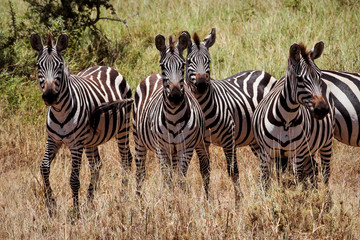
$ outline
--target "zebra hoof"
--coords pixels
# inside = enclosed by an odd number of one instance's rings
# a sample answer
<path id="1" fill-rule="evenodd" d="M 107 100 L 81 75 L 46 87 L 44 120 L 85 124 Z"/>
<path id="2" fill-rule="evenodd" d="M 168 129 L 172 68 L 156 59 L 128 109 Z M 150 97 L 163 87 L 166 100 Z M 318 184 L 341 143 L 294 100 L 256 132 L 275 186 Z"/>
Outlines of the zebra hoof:
<path id="1" fill-rule="evenodd" d="M 46 205 L 48 209 L 49 216 L 52 217 L 56 214 L 56 210 L 57 206 L 56 201 L 55 199 L 51 197 L 52 198 L 48 198 L 46 201 Z"/>
<path id="2" fill-rule="evenodd" d="M 72 209 L 68 211 L 67 217 L 68 221 L 70 221 L 72 225 L 76 223 L 75 222 L 80 218 L 80 213 L 79 209 L 75 208 L 72 208 Z"/>

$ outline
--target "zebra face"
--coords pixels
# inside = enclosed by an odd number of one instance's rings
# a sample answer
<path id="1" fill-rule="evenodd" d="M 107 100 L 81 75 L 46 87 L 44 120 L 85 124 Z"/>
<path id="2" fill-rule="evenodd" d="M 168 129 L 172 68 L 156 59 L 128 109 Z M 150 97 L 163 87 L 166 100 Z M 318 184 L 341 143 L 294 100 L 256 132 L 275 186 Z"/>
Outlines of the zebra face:
<path id="1" fill-rule="evenodd" d="M 45 47 L 43 44 L 41 38 L 38 34 L 32 34 L 30 40 L 33 49 L 37 51 L 39 55 L 37 61 L 39 86 L 43 93 L 42 98 L 45 104 L 49 106 L 55 105 L 58 101 L 65 64 L 60 52 L 67 48 L 68 42 L 68 38 L 66 34 L 61 34 L 55 46 L 53 46 L 53 42 L 52 38 L 50 34 L 48 35 L 47 44 Z"/>
<path id="2" fill-rule="evenodd" d="M 216 35 L 216 31 L 214 27 L 210 33 L 201 43 L 198 34 L 194 32 L 193 38 L 194 42 L 190 42 L 188 46 L 188 52 L 186 61 L 187 71 L 187 83 L 194 94 L 204 94 L 208 89 L 210 85 L 210 68 L 211 58 L 209 52 L 209 48 L 215 43 Z"/>
<path id="3" fill-rule="evenodd" d="M 164 93 L 165 97 L 171 105 L 176 106 L 180 105 L 184 98 L 184 75 L 185 61 L 182 54 L 184 49 L 186 49 L 188 41 L 188 37 L 185 33 L 180 35 L 178 43 L 175 47 L 175 42 L 172 36 L 169 37 L 169 44 L 168 48 L 165 44 L 165 38 L 160 34 L 155 37 L 155 43 L 157 48 L 160 52 L 161 56 L 160 62 L 162 81 L 163 79 L 163 85 Z"/>
<path id="4" fill-rule="evenodd" d="M 292 98 L 297 102 L 305 106 L 311 112 L 312 116 L 319 120 L 323 119 L 329 112 L 329 104 L 322 87 L 321 70 L 315 65 L 314 60 L 321 56 L 324 46 L 323 42 L 318 42 L 315 46 L 313 50 L 309 52 L 307 52 L 303 44 L 293 44 L 290 49 L 289 66 L 290 64 L 290 72 L 289 74 L 293 76 L 292 87 L 291 85 L 292 91 L 291 92 L 297 95 Z"/>

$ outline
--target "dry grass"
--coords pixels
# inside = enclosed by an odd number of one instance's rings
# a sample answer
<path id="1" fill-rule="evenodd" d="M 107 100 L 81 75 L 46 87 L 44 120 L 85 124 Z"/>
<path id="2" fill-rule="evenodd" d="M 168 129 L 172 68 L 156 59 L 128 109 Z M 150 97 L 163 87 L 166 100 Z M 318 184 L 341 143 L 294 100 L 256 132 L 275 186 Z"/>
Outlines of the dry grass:
<path id="1" fill-rule="evenodd" d="M 43 154 L 45 142 L 45 131 L 41 125 L 30 127 L 19 124 L 20 119 L 13 119 L 19 121 L 5 122 L 1 125 L 0 139 L 2 143 L 10 140 L 10 144 L 1 144 L 0 189 L 0 238 L 24 239 L 110 239 L 114 238 L 133 239 L 245 239 L 254 238 L 279 239 L 355 239 L 360 237 L 360 198 L 359 194 L 360 164 L 359 149 L 335 143 L 330 185 L 333 205 L 330 211 L 325 211 L 324 206 L 327 190 L 321 185 L 318 190 L 303 191 L 300 185 L 296 188 L 282 188 L 274 181 L 268 196 L 264 197 L 260 192 L 257 182 L 258 176 L 258 161 L 247 147 L 238 149 L 238 162 L 241 170 L 240 175 L 241 186 L 245 196 L 239 207 L 235 209 L 232 183 L 226 172 L 224 155 L 219 147 L 211 148 L 211 198 L 208 202 L 205 198 L 198 166 L 198 159 L 194 157 L 190 166 L 187 179 L 188 192 L 184 193 L 180 190 L 170 191 L 163 183 L 158 163 L 153 154 L 149 154 L 147 168 L 147 176 L 144 187 L 143 199 L 138 198 L 135 193 L 134 165 L 129 189 L 121 189 L 121 168 L 116 144 L 113 140 L 99 148 L 104 165 L 101 174 L 101 187 L 95 194 L 94 207 L 86 205 L 86 191 L 91 176 L 85 156 L 82 163 L 80 200 L 82 204 L 80 219 L 75 220 L 71 217 L 72 201 L 69 179 L 71 166 L 70 152 L 64 147 L 60 150 L 52 166 L 51 181 L 58 205 L 57 215 L 50 219 L 44 201 L 42 184 L 38 166 Z"/>

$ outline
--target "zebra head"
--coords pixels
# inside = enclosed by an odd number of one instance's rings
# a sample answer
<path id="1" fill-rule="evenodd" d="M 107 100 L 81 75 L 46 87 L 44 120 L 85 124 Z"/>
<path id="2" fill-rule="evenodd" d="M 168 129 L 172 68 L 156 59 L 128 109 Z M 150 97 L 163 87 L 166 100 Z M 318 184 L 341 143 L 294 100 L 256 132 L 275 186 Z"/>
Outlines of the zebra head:
<path id="1" fill-rule="evenodd" d="M 205 93 L 209 86 L 210 82 L 210 64 L 211 60 L 209 52 L 209 48 L 215 43 L 216 37 L 216 31 L 214 27 L 210 33 L 201 43 L 198 34 L 194 32 L 193 39 L 193 43 L 191 40 L 188 45 L 188 50 L 186 62 L 187 70 L 187 76 L 186 80 L 188 85 L 189 85 L 191 90 L 195 93 L 201 94 Z M 188 35 L 190 33 L 186 32 Z"/>
<path id="2" fill-rule="evenodd" d="M 38 68 L 38 79 L 40 87 L 43 93 L 42 98 L 46 105 L 50 106 L 56 104 L 58 100 L 62 81 L 64 74 L 64 60 L 61 55 L 61 52 L 67 48 L 68 44 L 68 36 L 65 34 L 61 34 L 54 46 L 53 41 L 51 34 L 49 34 L 47 39 L 47 43 L 44 47 L 41 38 L 38 34 L 32 33 L 30 40 L 32 48 L 38 52 L 37 66 Z"/>
<path id="3" fill-rule="evenodd" d="M 155 41 L 156 48 L 160 51 L 161 56 L 160 60 L 160 64 L 162 72 L 162 76 L 164 92 L 165 96 L 173 106 L 178 106 L 184 99 L 184 73 L 185 61 L 183 55 L 183 50 L 187 48 L 187 45 L 189 41 L 188 35 L 182 33 L 179 38 L 178 42 L 175 47 L 175 41 L 173 36 L 169 36 L 169 46 L 166 46 L 164 36 L 160 35 L 160 34 L 156 36 Z"/>
<path id="4" fill-rule="evenodd" d="M 324 118 L 329 111 L 329 104 L 322 89 L 321 70 L 315 65 L 314 60 L 320 57 L 324 48 L 324 43 L 320 40 L 311 51 L 306 51 L 305 46 L 301 43 L 299 44 L 295 43 L 290 47 L 287 72 L 287 77 L 289 77 L 290 85 L 291 99 L 295 102 L 303 105 L 310 110 L 312 116 L 319 120 Z"/>

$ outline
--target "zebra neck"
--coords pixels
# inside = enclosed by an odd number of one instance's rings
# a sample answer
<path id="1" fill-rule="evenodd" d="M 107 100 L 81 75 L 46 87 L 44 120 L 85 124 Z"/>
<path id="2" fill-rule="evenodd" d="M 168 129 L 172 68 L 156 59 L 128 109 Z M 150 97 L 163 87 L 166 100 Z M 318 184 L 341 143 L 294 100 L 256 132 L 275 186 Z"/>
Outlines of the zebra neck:
<path id="1" fill-rule="evenodd" d="M 184 122 L 186 123 L 189 118 L 190 114 L 190 110 L 187 99 L 185 98 L 183 102 L 178 106 L 174 107 L 170 105 L 167 101 L 168 100 L 164 98 L 163 104 L 162 119 L 163 123 L 170 128 L 172 127 L 170 126 L 176 127 L 179 123 Z"/>
<path id="2" fill-rule="evenodd" d="M 291 123 L 295 120 L 299 118 L 300 104 L 295 100 L 297 99 L 293 99 L 293 96 L 297 96 L 292 92 L 297 90 L 292 87 L 293 86 L 290 82 L 289 78 L 286 78 L 286 80 L 283 88 L 281 92 L 280 93 L 276 108 L 277 108 L 277 112 L 276 113 L 281 120 L 286 125 L 291 125 Z"/>
<path id="3" fill-rule="evenodd" d="M 212 83 L 210 83 L 209 87 L 206 91 L 205 93 L 201 94 L 196 94 L 194 95 L 200 105 L 201 106 L 205 104 L 210 100 L 210 101 L 213 100 L 214 90 L 213 85 L 212 87 Z"/>
<path id="4" fill-rule="evenodd" d="M 58 99 L 58 102 L 50 108 L 52 109 L 54 114 L 56 115 L 60 114 L 61 115 L 67 115 L 67 112 L 71 112 L 74 104 L 75 101 L 76 103 L 76 95 L 71 89 L 71 83 L 70 78 L 71 80 L 71 75 L 65 73 L 69 73 L 66 71 L 63 76 L 62 82 Z"/>

